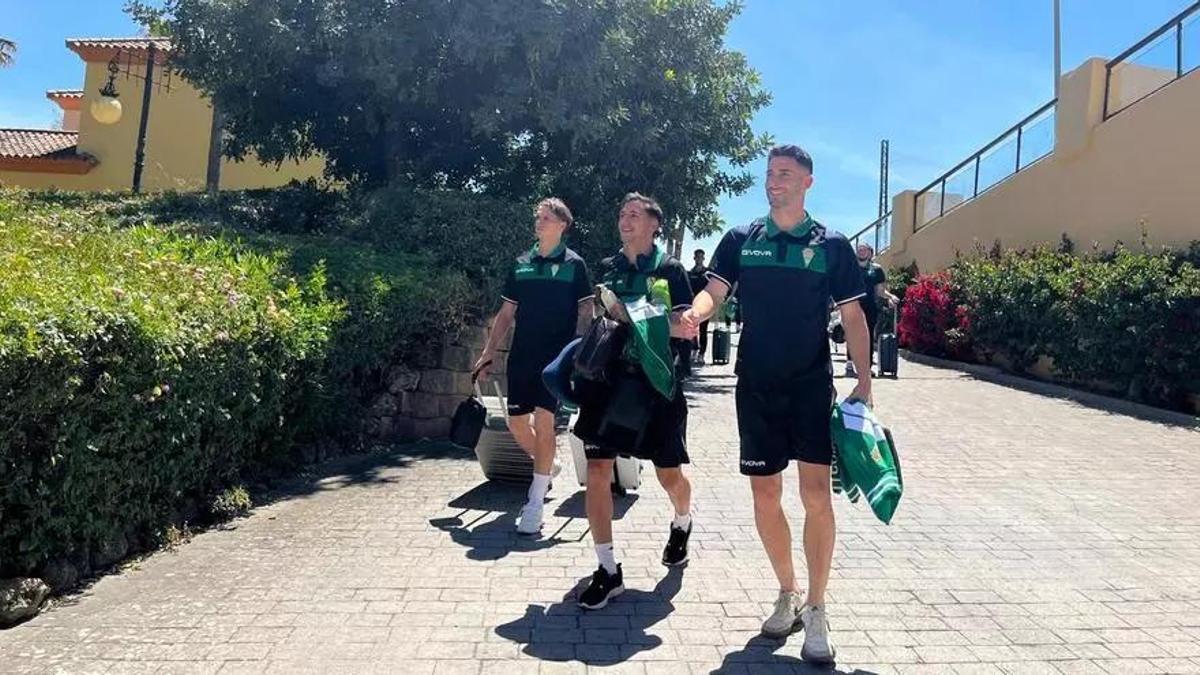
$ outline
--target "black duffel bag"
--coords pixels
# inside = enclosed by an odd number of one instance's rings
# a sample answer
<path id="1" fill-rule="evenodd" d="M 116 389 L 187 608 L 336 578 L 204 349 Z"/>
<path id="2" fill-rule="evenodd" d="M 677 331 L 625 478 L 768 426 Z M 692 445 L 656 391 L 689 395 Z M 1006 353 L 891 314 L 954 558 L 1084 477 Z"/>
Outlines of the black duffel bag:
<path id="1" fill-rule="evenodd" d="M 607 382 L 610 368 L 622 354 L 628 334 L 628 326 L 605 316 L 601 316 L 594 319 L 588 329 L 576 353 L 574 364 L 574 376 L 597 382 Z"/>
<path id="2" fill-rule="evenodd" d="M 482 400 L 482 395 L 478 385 L 478 370 L 472 376 L 475 393 L 458 405 L 452 420 L 449 439 L 452 443 L 469 450 L 474 450 L 479 440 L 487 418 L 487 410 Z M 489 361 L 484 367 L 491 365 Z"/>

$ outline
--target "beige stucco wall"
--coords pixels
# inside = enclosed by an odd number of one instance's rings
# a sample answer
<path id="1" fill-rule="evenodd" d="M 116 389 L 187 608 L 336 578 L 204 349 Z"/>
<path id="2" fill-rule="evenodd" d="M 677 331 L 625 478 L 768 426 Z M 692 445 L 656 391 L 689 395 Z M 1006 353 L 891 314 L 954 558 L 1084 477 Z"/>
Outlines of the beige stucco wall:
<path id="1" fill-rule="evenodd" d="M 998 239 L 1005 248 L 1058 242 L 1064 232 L 1083 250 L 1096 244 L 1108 249 L 1120 241 L 1137 246 L 1144 234 L 1150 245 L 1184 246 L 1200 237 L 1200 111 L 1200 71 L 1195 71 L 1103 122 L 1104 60 L 1093 59 L 1064 77 L 1056 122 L 1056 152 L 913 233 L 914 192 L 903 192 L 894 199 L 892 247 L 880 257 L 886 266 L 906 265 L 915 260 L 922 271 L 935 271 L 953 262 L 956 251 L 971 252 L 977 245 L 989 247 Z M 1162 82 L 1162 71 L 1136 67 L 1123 70 L 1115 79 L 1112 101 L 1129 101 Z"/>
<path id="2" fill-rule="evenodd" d="M 131 188 L 142 97 L 142 80 L 118 74 L 116 83 L 123 109 L 122 119 L 112 126 L 101 125 L 88 112 L 108 77 L 105 62 L 90 62 L 86 66 L 84 88 L 85 92 L 79 124 L 79 150 L 97 158 L 100 163 L 87 174 L 74 175 L 0 171 L 0 183 L 35 188 L 55 187 L 73 190 L 125 190 Z M 203 189 L 207 164 L 212 112 L 207 100 L 183 78 L 175 75 L 169 79 L 170 89 L 154 87 L 151 99 L 142 185 L 145 191 L 179 190 L 184 191 Z M 282 185 L 293 180 L 323 175 L 324 163 L 318 156 L 302 162 L 286 162 L 279 167 L 263 164 L 252 157 L 241 162 L 223 161 L 221 183 L 222 189 L 239 189 Z M 156 81 L 160 80 L 163 71 L 156 69 Z M 144 64 L 135 67 L 139 73 L 144 72 Z"/>

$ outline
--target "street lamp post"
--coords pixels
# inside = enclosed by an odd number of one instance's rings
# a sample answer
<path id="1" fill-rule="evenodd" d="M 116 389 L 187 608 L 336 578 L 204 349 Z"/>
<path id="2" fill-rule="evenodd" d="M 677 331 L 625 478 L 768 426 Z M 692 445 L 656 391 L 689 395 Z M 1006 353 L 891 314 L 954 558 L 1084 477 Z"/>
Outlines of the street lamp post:
<path id="1" fill-rule="evenodd" d="M 133 179 L 133 193 L 138 194 L 141 190 L 141 183 L 145 160 L 145 148 L 149 111 L 151 100 L 151 89 L 157 50 L 155 44 L 152 40 L 148 47 L 148 52 L 141 111 L 136 149 Z"/>
<path id="2" fill-rule="evenodd" d="M 140 194 L 142 177 L 145 161 L 145 148 L 155 63 L 157 55 L 157 47 L 152 41 L 148 47 L 147 63 L 145 72 L 143 94 L 136 148 L 132 188 L 134 194 Z M 90 105 L 90 111 L 94 119 L 105 125 L 116 124 L 122 118 L 123 110 L 115 84 L 115 79 L 119 69 L 118 63 L 121 52 L 116 52 L 108 66 L 109 76 L 106 84 L 100 91 L 101 97 Z"/>

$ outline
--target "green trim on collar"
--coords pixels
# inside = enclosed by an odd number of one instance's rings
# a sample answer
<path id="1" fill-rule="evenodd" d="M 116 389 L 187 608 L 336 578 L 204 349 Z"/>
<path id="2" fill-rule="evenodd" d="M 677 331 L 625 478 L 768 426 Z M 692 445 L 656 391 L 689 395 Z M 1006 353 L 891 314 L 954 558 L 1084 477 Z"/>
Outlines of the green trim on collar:
<path id="1" fill-rule="evenodd" d="M 785 232 L 777 225 L 769 214 L 765 217 L 766 225 L 766 237 L 773 239 L 782 234 L 788 235 L 792 237 L 799 238 L 806 236 L 816 224 L 810 213 L 806 209 L 804 219 L 795 227 L 790 231 Z"/>
<path id="2" fill-rule="evenodd" d="M 530 251 L 531 258 L 540 258 L 544 260 L 548 260 L 560 257 L 565 253 L 566 247 L 565 242 L 560 241 L 560 243 L 546 256 L 541 256 L 539 253 L 539 246 L 538 241 L 534 243 Z"/>
<path id="3" fill-rule="evenodd" d="M 630 263 L 625 254 L 623 249 L 619 249 L 615 259 L 622 271 L 635 271 L 646 274 L 656 271 L 661 265 L 665 259 L 665 252 L 656 244 L 652 244 L 651 251 L 647 254 L 639 254 L 636 260 L 636 264 Z"/>

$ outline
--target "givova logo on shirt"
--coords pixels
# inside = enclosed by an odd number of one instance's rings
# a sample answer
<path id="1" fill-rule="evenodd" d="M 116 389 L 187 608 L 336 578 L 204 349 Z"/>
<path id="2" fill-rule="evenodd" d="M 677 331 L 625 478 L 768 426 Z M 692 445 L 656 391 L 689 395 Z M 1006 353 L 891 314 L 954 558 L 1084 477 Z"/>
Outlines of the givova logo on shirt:
<path id="1" fill-rule="evenodd" d="M 574 266 L 567 264 L 553 263 L 540 265 L 533 263 L 518 262 L 514 269 L 514 276 L 519 280 L 541 280 L 569 282 L 574 280 Z"/>
<path id="2" fill-rule="evenodd" d="M 744 245 L 741 250 L 741 264 L 748 268 L 775 268 L 805 270 L 810 272 L 823 273 L 827 271 L 826 253 L 823 247 L 802 245 L 790 243 L 781 246 L 769 241 L 754 241 Z"/>

